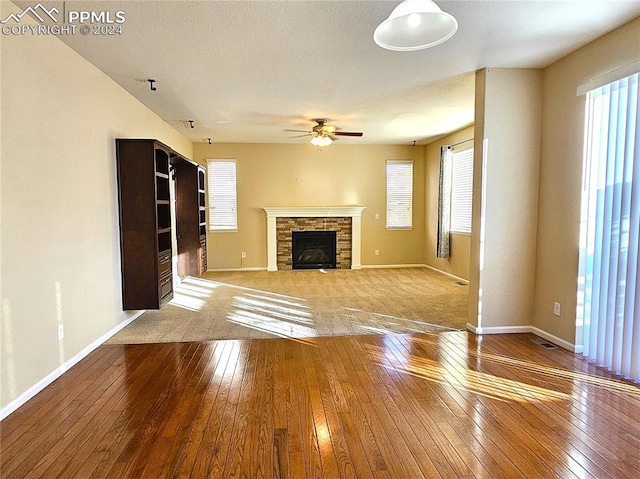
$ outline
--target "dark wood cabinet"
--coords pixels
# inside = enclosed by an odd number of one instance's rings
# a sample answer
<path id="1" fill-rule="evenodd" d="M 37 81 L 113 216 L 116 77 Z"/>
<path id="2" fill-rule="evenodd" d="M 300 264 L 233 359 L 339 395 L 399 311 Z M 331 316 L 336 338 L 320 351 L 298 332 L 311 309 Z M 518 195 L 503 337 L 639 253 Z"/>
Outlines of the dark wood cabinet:
<path id="1" fill-rule="evenodd" d="M 116 142 L 120 229 L 123 310 L 158 309 L 173 297 L 172 280 L 172 239 L 170 193 L 170 162 L 171 150 L 161 143 L 151 140 L 140 140 L 118 139 Z"/>
<path id="2" fill-rule="evenodd" d="M 161 143 L 151 140 L 140 140 L 118 139 L 116 143 L 119 201 L 123 305 L 124 310 L 157 309 L 173 298 L 172 279 L 172 239 L 170 193 L 170 162 L 171 150 Z"/>
<path id="3" fill-rule="evenodd" d="M 199 275 L 206 271 L 207 267 L 206 260 L 206 241 L 205 178 L 205 171 L 203 167 L 189 162 L 175 163 L 174 174 L 176 193 L 176 217 L 178 256 L 178 272 L 180 276 Z"/>
<path id="4" fill-rule="evenodd" d="M 153 139 L 116 139 L 120 227 L 121 259 L 123 306 L 124 310 L 157 309 L 173 298 L 173 243 L 177 239 L 178 272 L 181 276 L 198 275 L 206 270 L 205 176 L 204 168 L 184 158 L 167 146 Z M 172 229 L 171 181 L 170 174 L 175 181 L 175 224 L 177 232 Z"/>

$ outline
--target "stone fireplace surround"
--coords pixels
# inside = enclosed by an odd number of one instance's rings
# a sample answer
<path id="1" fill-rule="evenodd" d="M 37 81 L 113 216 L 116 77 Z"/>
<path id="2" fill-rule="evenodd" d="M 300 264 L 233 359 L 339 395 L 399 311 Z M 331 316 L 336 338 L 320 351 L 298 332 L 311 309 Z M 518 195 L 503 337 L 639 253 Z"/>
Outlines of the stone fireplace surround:
<path id="1" fill-rule="evenodd" d="M 291 270 L 293 266 L 292 249 L 293 249 L 292 238 L 294 231 L 335 231 L 337 243 L 336 252 L 336 269 L 349 269 L 351 265 L 352 221 L 351 217 L 290 217 L 292 218 L 276 217 L 277 243 L 277 266 L 278 270 Z"/>
<path id="2" fill-rule="evenodd" d="M 351 248 L 350 255 L 343 254 L 344 261 L 347 262 L 347 256 L 351 257 L 350 265 L 351 269 L 361 269 L 361 217 L 364 206 L 332 206 L 330 207 L 264 207 L 267 217 L 267 271 L 276 271 L 287 267 L 282 260 L 278 261 L 278 241 L 277 218 L 297 219 L 302 218 L 315 218 L 321 220 L 325 218 L 333 218 L 337 219 L 348 218 L 351 224 Z M 347 242 L 338 240 L 338 257 L 341 249 L 347 246 Z M 321 221 L 322 225 L 336 222 L 332 221 Z M 306 222 L 310 225 L 316 222 Z M 338 220 L 335 224 L 341 224 Z"/>

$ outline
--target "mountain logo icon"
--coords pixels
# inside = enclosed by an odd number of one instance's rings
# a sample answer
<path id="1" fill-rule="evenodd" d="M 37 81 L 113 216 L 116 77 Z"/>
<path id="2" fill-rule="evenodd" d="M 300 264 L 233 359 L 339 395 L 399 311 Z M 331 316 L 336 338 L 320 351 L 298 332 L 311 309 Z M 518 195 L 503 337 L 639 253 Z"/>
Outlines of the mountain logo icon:
<path id="1" fill-rule="evenodd" d="M 4 24 L 9 23 L 12 19 L 15 23 L 19 23 L 20 21 L 25 15 L 30 14 L 34 17 L 41 23 L 45 23 L 47 17 L 54 21 L 52 22 L 58 23 L 58 21 L 54 14 L 59 14 L 59 10 L 55 7 L 53 7 L 48 11 L 40 2 L 34 7 L 30 6 L 26 8 L 19 14 L 12 13 L 5 19 L 0 21 L 0 23 Z"/>

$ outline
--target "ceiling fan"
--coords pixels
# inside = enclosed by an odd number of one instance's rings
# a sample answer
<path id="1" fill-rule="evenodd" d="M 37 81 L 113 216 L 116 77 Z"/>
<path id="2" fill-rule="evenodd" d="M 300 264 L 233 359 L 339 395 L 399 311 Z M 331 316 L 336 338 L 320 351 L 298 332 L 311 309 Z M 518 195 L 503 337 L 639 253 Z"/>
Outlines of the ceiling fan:
<path id="1" fill-rule="evenodd" d="M 303 135 L 298 135 L 291 138 L 297 138 L 307 136 L 312 136 L 311 143 L 320 147 L 329 145 L 333 141 L 337 139 L 336 136 L 363 137 L 363 132 L 348 132 L 340 131 L 337 127 L 327 124 L 328 120 L 326 119 L 312 119 L 316 122 L 311 131 L 303 130 L 286 129 L 285 131 L 294 132 L 299 132 L 306 133 Z"/>

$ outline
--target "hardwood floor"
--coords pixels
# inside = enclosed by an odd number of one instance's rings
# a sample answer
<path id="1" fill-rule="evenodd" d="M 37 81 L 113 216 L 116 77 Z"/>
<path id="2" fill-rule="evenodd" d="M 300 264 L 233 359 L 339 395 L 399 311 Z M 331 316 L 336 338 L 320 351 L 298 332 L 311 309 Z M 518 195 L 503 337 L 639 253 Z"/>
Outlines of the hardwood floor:
<path id="1" fill-rule="evenodd" d="M 464 331 L 455 333 L 314 338 L 308 340 L 268 339 L 195 343 L 102 346 L 0 424 L 0 475 L 4 478 L 64 477 L 69 478 L 312 478 L 524 478 L 632 478 L 640 469 L 640 389 L 592 366 L 575 355 L 561 349 L 547 350 L 532 342 L 529 334 L 477 337 Z"/>

